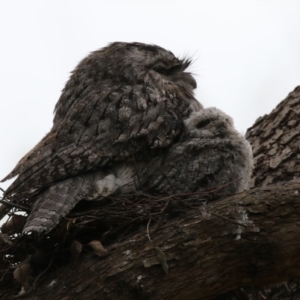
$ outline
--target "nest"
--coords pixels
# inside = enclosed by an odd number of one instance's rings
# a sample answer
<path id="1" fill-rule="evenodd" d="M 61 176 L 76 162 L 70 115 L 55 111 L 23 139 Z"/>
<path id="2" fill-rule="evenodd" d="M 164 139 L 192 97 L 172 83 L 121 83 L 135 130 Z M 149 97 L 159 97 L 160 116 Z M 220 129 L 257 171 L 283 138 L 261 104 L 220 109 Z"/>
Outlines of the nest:
<path id="1" fill-rule="evenodd" d="M 143 230 L 149 239 L 161 225 L 176 217 L 183 218 L 188 215 L 202 213 L 206 203 L 226 196 L 221 190 L 229 184 L 207 191 L 169 195 L 149 195 L 141 193 L 116 197 L 108 197 L 99 201 L 81 201 L 60 223 L 56 228 L 46 235 L 23 235 L 22 231 L 26 221 L 26 212 L 19 207 L 13 208 L 6 223 L 2 225 L 0 239 L 0 251 L 1 255 L 0 268 L 0 290 L 7 290 L 8 295 L 15 293 L 21 288 L 14 278 L 25 286 L 16 271 L 20 271 L 20 265 L 29 269 L 28 273 L 30 278 L 36 278 L 29 284 L 32 286 L 46 278 L 46 271 L 57 270 L 63 265 L 78 257 L 81 251 L 93 251 L 100 256 L 105 256 L 107 252 L 106 248 L 115 242 L 119 242 L 127 238 L 136 232 Z"/>

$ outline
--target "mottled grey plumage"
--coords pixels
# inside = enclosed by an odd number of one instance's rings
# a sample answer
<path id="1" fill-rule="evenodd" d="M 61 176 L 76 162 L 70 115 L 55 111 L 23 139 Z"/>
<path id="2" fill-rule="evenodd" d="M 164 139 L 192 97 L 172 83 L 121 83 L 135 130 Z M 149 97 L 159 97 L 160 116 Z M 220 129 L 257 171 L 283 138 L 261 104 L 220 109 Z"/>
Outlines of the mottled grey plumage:
<path id="1" fill-rule="evenodd" d="M 90 189 L 85 179 L 89 176 L 94 176 L 91 171 L 101 168 L 100 177 L 109 182 L 103 174 L 105 168 L 132 161 L 146 161 L 157 156 L 174 142 L 182 132 L 185 119 L 194 111 L 199 111 L 202 107 L 195 99 L 192 93 L 197 84 L 191 74 L 185 71 L 191 61 L 178 59 L 170 52 L 158 46 L 135 43 L 123 43 L 117 42 L 92 53 L 79 63 L 65 87 L 55 109 L 55 115 L 52 130 L 29 153 L 22 158 L 10 174 L 2 180 L 4 181 L 18 175 L 16 179 L 6 191 L 3 197 L 13 202 L 23 202 L 26 198 L 29 203 L 35 203 L 24 230 L 50 231 L 67 212 L 86 194 L 85 189 Z M 7 207 L 0 207 L 0 216 L 7 212 Z"/>
<path id="2" fill-rule="evenodd" d="M 222 191 L 222 194 L 231 195 L 242 191 L 247 188 L 253 166 L 252 150 L 250 145 L 243 135 L 238 132 L 234 127 L 232 118 L 217 108 L 206 108 L 192 114 L 189 118 L 184 121 L 185 125 L 179 140 L 175 142 L 169 147 L 163 150 L 157 155 L 149 160 L 140 161 L 135 164 L 131 163 L 116 164 L 111 167 L 108 175 L 97 173 L 96 188 L 99 192 L 97 196 L 102 195 L 106 196 L 120 193 L 123 194 L 135 192 L 136 189 L 158 194 L 167 193 L 178 193 L 198 191 L 217 187 L 228 184 Z"/>
<path id="3" fill-rule="evenodd" d="M 137 161 L 136 163 L 130 162 L 115 163 L 109 169 L 91 172 L 55 184 L 43 194 L 41 194 L 28 218 L 25 231 L 36 231 L 47 230 L 55 226 L 59 221 L 59 216 L 56 212 L 59 206 L 61 214 L 65 215 L 81 199 L 92 200 L 104 196 L 131 193 L 141 189 L 150 193 L 162 194 L 167 193 L 178 193 L 199 191 L 226 185 L 221 191 L 221 195 L 231 195 L 242 191 L 247 188 L 253 166 L 252 151 L 250 145 L 244 137 L 235 130 L 232 119 L 223 112 L 215 108 L 207 108 L 194 113 L 184 122 L 185 126 L 179 140 L 171 145 L 149 160 Z"/>
<path id="4" fill-rule="evenodd" d="M 229 184 L 220 191 L 222 195 L 231 195 L 242 191 L 248 187 L 248 183 L 250 179 L 253 166 L 252 150 L 250 145 L 243 135 L 238 132 L 234 127 L 232 118 L 217 108 L 206 108 L 192 114 L 189 118 L 185 120 L 185 128 L 179 141 L 167 149 L 164 155 L 153 158 L 147 168 L 143 168 L 140 172 L 143 179 L 144 188 L 149 188 L 151 192 L 163 193 L 161 192 L 176 193 L 199 191 L 218 187 Z"/>

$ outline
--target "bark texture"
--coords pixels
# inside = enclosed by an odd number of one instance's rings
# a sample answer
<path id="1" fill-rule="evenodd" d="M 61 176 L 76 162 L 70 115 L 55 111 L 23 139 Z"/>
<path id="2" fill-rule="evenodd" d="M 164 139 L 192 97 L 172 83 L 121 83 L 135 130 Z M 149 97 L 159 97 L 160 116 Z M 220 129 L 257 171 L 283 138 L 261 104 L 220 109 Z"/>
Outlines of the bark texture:
<path id="1" fill-rule="evenodd" d="M 300 176 L 300 154 L 299 150 L 300 134 L 300 86 L 298 86 L 269 114 L 259 118 L 252 127 L 247 130 L 246 137 L 251 142 L 256 167 L 253 174 L 253 186 L 258 187 L 282 181 L 287 181 Z"/>
<path id="2" fill-rule="evenodd" d="M 300 239 L 298 238 L 300 225 L 299 181 L 252 190 L 221 201 L 210 203 L 205 209 L 191 212 L 191 215 L 183 219 L 176 219 L 163 225 L 152 237 L 152 243 L 148 240 L 146 228 L 131 237 L 131 239 L 121 244 L 116 243 L 109 248 L 108 256 L 101 258 L 90 252 L 80 255 L 78 260 L 64 266 L 48 276 L 47 280 L 37 285 L 35 290 L 25 299 L 164 299 L 211 299 L 224 292 L 243 286 L 262 285 L 300 276 Z M 9 299 L 2 290 L 0 294 L 2 299 Z"/>

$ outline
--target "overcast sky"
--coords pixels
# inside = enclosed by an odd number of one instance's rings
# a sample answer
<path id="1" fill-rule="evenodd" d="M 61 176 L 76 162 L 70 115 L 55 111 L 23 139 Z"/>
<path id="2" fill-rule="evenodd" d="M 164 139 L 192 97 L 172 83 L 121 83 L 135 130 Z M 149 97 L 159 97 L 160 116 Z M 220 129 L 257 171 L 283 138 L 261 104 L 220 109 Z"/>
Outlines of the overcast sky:
<path id="1" fill-rule="evenodd" d="M 152 0 L 147 1 L 53 0 L 46 1 L 12 0 L 0 0 L 0 31 L 1 35 L 0 60 L 1 101 L 0 136 L 1 140 L 0 153 L 0 177 L 7 175 L 21 157 L 35 145 L 51 129 L 54 106 L 71 71 L 82 58 L 92 51 L 102 47 L 113 41 L 135 41 L 157 44 L 172 51 L 177 56 L 190 55 L 195 60 L 190 70 L 197 75 L 198 88 L 196 92 L 198 100 L 206 106 L 215 106 L 222 109 L 233 117 L 237 128 L 244 133 L 260 115 L 268 113 L 300 83 L 300 0 L 240 0 L 200 1 Z M 1 188 L 6 188 L 8 184 L 1 184 Z"/>

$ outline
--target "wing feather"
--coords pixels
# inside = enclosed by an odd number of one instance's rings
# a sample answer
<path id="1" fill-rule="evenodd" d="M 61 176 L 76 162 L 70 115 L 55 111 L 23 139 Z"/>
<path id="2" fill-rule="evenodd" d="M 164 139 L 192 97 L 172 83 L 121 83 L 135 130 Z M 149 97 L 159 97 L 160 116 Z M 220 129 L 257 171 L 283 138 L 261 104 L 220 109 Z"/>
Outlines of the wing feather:
<path id="1" fill-rule="evenodd" d="M 4 196 L 14 201 L 24 198 L 28 198 L 57 181 L 77 175 L 88 171 L 107 166 L 116 161 L 123 161 L 135 159 L 140 160 L 150 159 L 157 149 L 167 147 L 181 131 L 183 127 L 183 117 L 188 115 L 191 102 L 195 98 L 176 93 L 169 94 L 152 86 L 139 85 L 131 86 L 114 86 L 108 87 L 108 83 L 89 93 L 80 101 L 74 103 L 63 119 L 58 123 L 42 141 L 22 159 L 15 168 L 3 181 L 17 175 L 18 177 L 7 190 Z"/>

